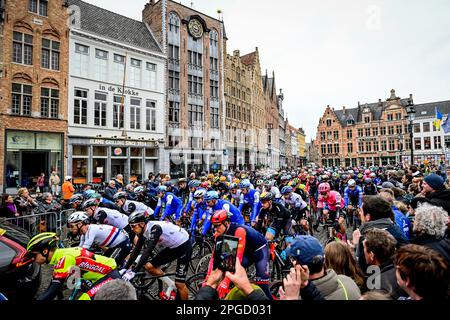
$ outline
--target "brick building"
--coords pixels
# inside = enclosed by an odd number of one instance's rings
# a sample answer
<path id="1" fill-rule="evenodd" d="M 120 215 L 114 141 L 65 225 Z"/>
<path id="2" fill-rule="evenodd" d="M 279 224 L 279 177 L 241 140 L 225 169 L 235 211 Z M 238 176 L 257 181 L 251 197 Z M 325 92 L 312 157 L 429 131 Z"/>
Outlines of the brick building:
<path id="1" fill-rule="evenodd" d="M 226 112 L 225 123 L 226 127 L 225 136 L 228 158 L 228 167 L 231 169 L 237 168 L 242 169 L 253 169 L 254 162 L 250 160 L 253 153 L 254 145 L 255 141 L 252 132 L 252 118 L 251 90 L 252 86 L 251 67 L 242 63 L 239 50 L 235 50 L 232 55 L 227 54 L 225 66 L 225 92 Z"/>
<path id="2" fill-rule="evenodd" d="M 224 127 L 224 61 L 226 54 L 226 37 L 223 22 L 176 2 L 168 0 L 151 0 L 145 7 L 142 14 L 144 22 L 148 24 L 168 57 L 166 87 L 167 91 L 166 114 L 165 122 L 167 130 L 166 146 L 170 160 L 170 172 L 173 177 L 185 176 L 190 170 L 203 171 L 216 170 L 226 165 L 224 145 L 221 137 Z"/>
<path id="3" fill-rule="evenodd" d="M 376 103 L 359 104 L 356 108 L 337 110 L 328 106 L 320 120 L 318 127 L 315 145 L 318 150 L 323 166 L 365 166 L 395 164 L 400 161 L 400 150 L 409 150 L 408 120 L 405 107 L 409 100 L 413 101 L 412 94 L 409 98 L 403 99 L 395 95 L 395 90 L 391 90 L 391 96 L 383 102 L 380 98 Z"/>
<path id="4" fill-rule="evenodd" d="M 279 98 L 276 92 L 276 88 L 275 77 L 269 78 L 266 70 L 266 74 L 262 77 L 263 89 L 265 97 L 265 111 L 266 117 L 267 139 L 267 163 L 271 168 L 276 169 L 280 169 L 280 137 L 281 133 L 279 127 L 280 129 Z M 283 140 L 285 139 L 283 135 Z"/>
<path id="5" fill-rule="evenodd" d="M 298 150 L 298 166 L 302 166 L 300 167 L 306 166 L 307 163 L 306 136 L 304 131 L 303 128 L 299 128 L 297 132 Z"/>
<path id="6" fill-rule="evenodd" d="M 49 1 L 43 0 L 0 1 L 0 33 L 2 37 L 2 46 L 0 46 L 0 75 L 1 79 L 0 90 L 0 192 L 15 193 L 18 186 L 35 187 L 37 178 L 41 173 L 45 173 L 48 186 L 48 178 L 54 169 L 62 177 L 66 174 L 65 161 L 67 134 L 67 98 L 68 76 L 68 32 L 67 23 L 68 17 L 67 4 L 62 0 Z"/>

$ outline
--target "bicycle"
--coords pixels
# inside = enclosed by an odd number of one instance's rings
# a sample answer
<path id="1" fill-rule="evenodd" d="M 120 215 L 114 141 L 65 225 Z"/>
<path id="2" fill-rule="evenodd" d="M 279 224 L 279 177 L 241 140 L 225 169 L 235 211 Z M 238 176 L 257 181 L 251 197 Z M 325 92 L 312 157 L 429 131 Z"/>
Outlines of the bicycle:
<path id="1" fill-rule="evenodd" d="M 214 244 L 209 237 L 206 237 L 202 235 L 201 234 L 198 230 L 196 230 L 194 236 L 194 242 L 192 252 L 191 260 L 189 263 L 189 269 L 193 272 L 197 272 L 198 261 L 207 255 L 212 253 L 213 252 Z"/>
<path id="2" fill-rule="evenodd" d="M 162 275 L 150 275 L 145 271 L 143 272 L 138 272 L 135 276 L 130 282 L 136 290 L 138 300 L 176 300 L 177 294 L 175 286 L 168 281 L 168 277 L 175 276 L 175 273 L 166 273 Z"/>

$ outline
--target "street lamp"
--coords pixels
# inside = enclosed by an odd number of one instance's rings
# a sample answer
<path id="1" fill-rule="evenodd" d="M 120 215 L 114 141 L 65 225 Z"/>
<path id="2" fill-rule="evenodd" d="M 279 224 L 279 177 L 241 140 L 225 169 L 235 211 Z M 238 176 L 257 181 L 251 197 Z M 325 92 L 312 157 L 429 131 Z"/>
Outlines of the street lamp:
<path id="1" fill-rule="evenodd" d="M 410 143 L 411 157 L 411 163 L 409 164 L 413 165 L 413 122 L 415 118 L 415 114 L 416 112 L 414 106 L 414 105 L 411 99 L 409 99 L 406 108 L 406 110 L 409 122 Z"/>

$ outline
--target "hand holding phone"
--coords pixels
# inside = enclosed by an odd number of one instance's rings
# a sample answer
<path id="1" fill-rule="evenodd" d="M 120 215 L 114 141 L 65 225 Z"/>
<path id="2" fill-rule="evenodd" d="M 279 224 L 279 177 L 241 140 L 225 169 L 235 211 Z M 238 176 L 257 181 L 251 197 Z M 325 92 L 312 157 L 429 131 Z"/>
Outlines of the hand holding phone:
<path id="1" fill-rule="evenodd" d="M 237 251 L 239 240 L 239 238 L 231 236 L 225 235 L 217 239 L 216 244 L 214 256 L 214 264 L 213 268 L 215 269 L 217 268 L 225 272 L 227 271 L 231 272 L 235 272 L 236 259 L 237 255 Z"/>

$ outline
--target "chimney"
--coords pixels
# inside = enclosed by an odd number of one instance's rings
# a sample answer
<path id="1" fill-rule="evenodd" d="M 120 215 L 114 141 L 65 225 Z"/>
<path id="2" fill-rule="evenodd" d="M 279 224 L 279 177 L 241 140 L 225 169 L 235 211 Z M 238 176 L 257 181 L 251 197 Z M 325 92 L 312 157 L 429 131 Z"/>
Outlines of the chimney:
<path id="1" fill-rule="evenodd" d="M 152 7 L 155 3 L 155 0 L 150 0 L 150 4 Z"/>
<path id="2" fill-rule="evenodd" d="M 239 58 L 240 54 L 240 50 L 234 50 L 233 53 L 234 56 L 238 56 Z"/>
<path id="3" fill-rule="evenodd" d="M 360 107 L 360 101 L 358 101 L 358 107 Z"/>
<path id="4" fill-rule="evenodd" d="M 344 115 L 346 111 L 346 110 L 345 106 L 343 106 L 343 110 L 342 108 L 343 112 Z"/>

